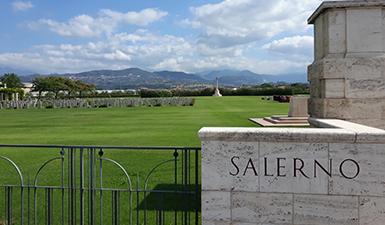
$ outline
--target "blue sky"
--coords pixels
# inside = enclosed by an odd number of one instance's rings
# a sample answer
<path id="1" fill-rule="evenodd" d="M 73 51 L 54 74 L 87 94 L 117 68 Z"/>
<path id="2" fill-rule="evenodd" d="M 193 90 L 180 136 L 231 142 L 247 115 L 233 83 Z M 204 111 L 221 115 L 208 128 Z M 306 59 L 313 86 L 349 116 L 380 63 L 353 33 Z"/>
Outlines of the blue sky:
<path id="1" fill-rule="evenodd" d="M 137 67 L 149 70 L 170 70 L 190 72 L 196 72 L 219 69 L 247 69 L 257 73 L 274 74 L 306 72 L 306 66 L 313 61 L 313 27 L 306 24 L 306 20 L 319 4 L 319 0 L 155 0 L 125 0 L 103 1 L 99 0 L 65 1 L 39 0 L 24 1 L 14 0 L 2 0 L 0 4 L 0 25 L 3 29 L 0 35 L 0 67 L 11 67 L 41 73 L 53 73 L 76 72 L 97 69 L 121 69 L 131 67 Z"/>

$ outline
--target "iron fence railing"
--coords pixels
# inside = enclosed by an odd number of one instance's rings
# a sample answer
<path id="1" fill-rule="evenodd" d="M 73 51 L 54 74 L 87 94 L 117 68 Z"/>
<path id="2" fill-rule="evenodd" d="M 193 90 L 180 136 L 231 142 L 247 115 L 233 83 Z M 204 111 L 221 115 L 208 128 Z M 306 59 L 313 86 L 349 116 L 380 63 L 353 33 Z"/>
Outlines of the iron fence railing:
<path id="1" fill-rule="evenodd" d="M 101 224 L 125 225 L 170 224 L 200 224 L 200 148 L 188 147 L 127 147 L 105 146 L 71 146 L 49 145 L 0 145 L 0 176 L 0 224 L 24 224 L 33 225 L 48 224 L 88 225 Z"/>

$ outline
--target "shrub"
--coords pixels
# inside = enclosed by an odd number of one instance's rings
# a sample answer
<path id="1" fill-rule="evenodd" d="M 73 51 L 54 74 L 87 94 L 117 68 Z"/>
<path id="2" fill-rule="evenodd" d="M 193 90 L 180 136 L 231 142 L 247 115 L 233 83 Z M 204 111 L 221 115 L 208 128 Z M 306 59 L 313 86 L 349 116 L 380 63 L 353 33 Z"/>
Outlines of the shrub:
<path id="1" fill-rule="evenodd" d="M 173 89 L 171 90 L 172 94 L 172 96 L 178 97 L 187 96 L 212 96 L 214 92 L 214 88 L 206 88 L 202 89 Z"/>
<path id="2" fill-rule="evenodd" d="M 171 91 L 170 90 L 162 89 L 141 89 L 140 92 L 140 97 L 145 98 L 150 98 L 167 97 L 172 97 L 173 95 Z"/>

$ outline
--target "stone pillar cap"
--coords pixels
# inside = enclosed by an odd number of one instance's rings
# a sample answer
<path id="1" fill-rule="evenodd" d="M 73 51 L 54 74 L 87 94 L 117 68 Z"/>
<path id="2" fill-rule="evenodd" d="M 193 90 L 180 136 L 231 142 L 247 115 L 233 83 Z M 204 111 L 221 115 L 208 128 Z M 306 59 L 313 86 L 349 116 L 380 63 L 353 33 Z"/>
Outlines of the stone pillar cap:
<path id="1" fill-rule="evenodd" d="M 316 10 L 309 18 L 308 20 L 308 24 L 314 24 L 315 19 L 326 10 L 332 8 L 342 8 L 363 7 L 372 7 L 385 6 L 385 0 L 351 0 L 349 1 L 325 1 L 321 3 L 321 4 Z"/>

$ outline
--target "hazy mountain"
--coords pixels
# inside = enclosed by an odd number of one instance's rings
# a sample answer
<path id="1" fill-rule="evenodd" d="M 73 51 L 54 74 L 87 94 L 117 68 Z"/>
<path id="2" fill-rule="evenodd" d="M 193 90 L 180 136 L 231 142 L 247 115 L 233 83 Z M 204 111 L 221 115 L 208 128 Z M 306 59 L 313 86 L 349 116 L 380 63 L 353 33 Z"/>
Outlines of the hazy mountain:
<path id="1" fill-rule="evenodd" d="M 235 86 L 248 85 L 255 85 L 268 82 L 272 82 L 272 77 L 271 75 L 267 75 L 257 74 L 247 70 L 240 71 L 236 70 L 214 70 L 216 71 L 212 71 L 201 73 L 200 76 L 205 79 L 210 80 L 214 80 L 218 77 L 220 84 L 225 85 Z"/>
<path id="2" fill-rule="evenodd" d="M 49 74 L 51 75 L 68 77 L 91 83 L 96 85 L 98 89 L 134 89 L 146 87 L 147 88 L 171 88 L 180 85 L 214 85 L 216 77 L 219 77 L 219 81 L 220 85 L 237 87 L 243 85 L 255 85 L 263 83 L 276 82 L 285 82 L 289 83 L 298 82 L 306 82 L 306 74 L 269 75 L 257 74 L 247 70 L 240 71 L 234 70 L 219 70 L 196 74 L 184 73 L 185 72 L 165 71 L 150 72 L 137 68 L 127 68 L 129 69 L 117 70 L 97 70 L 78 73 L 56 74 Z M 30 75 L 32 76 L 21 77 L 24 82 L 30 82 L 38 75 Z"/>
<path id="3" fill-rule="evenodd" d="M 208 81 L 198 76 L 193 74 L 189 74 L 182 72 L 167 71 L 151 72 L 147 71 L 137 68 L 127 68 L 129 69 L 117 70 L 99 70 L 83 72 L 79 73 L 67 74 L 58 75 L 61 76 L 70 77 L 71 78 L 81 80 L 85 82 L 95 84 L 98 89 L 133 89 L 145 87 L 148 88 L 170 88 L 179 85 L 206 84 Z"/>
<path id="4" fill-rule="evenodd" d="M 257 74 L 247 70 L 241 70 L 243 71 L 235 70 L 214 70 L 212 71 L 208 71 L 200 73 L 198 74 L 203 78 L 209 80 L 215 80 L 217 76 L 218 78 L 235 76 L 250 77 L 257 77 L 262 76 L 264 75 Z"/>
<path id="5" fill-rule="evenodd" d="M 9 67 L 0 67 L 0 76 L 1 76 L 6 73 L 14 73 L 20 76 L 24 76 L 32 74 L 34 74 L 34 72 L 32 71 L 20 69 L 17 69 Z"/>
<path id="6" fill-rule="evenodd" d="M 288 83 L 303 82 L 307 82 L 307 78 L 306 74 L 289 74 L 273 75 L 259 74 L 246 70 L 239 71 L 237 70 L 217 70 L 213 71 L 207 71 L 198 74 L 203 78 L 209 80 L 215 80 L 218 76 L 220 84 L 229 85 L 233 85 L 237 86 L 244 85 L 252 85 L 264 83 L 275 82 L 284 82 Z"/>
<path id="7" fill-rule="evenodd" d="M 166 71 L 159 71 L 153 73 L 157 74 L 166 79 L 168 79 L 172 80 L 176 82 L 187 83 L 206 83 L 208 80 L 201 77 L 197 75 L 193 74 L 186 73 L 182 72 Z"/>
<path id="8" fill-rule="evenodd" d="M 289 74 L 273 75 L 272 76 L 272 82 L 279 82 L 294 83 L 299 82 L 303 83 L 307 83 L 307 74 L 305 73 L 300 73 L 294 74 L 293 73 Z"/>
<path id="9" fill-rule="evenodd" d="M 62 75 L 72 78 L 81 80 L 90 83 L 94 84 L 100 89 L 126 89 L 143 87 L 154 88 L 168 88 L 171 84 L 170 80 L 166 79 L 162 77 L 157 74 L 136 68 L 127 68 L 129 69 L 117 70 L 98 70 L 79 73 L 73 74 L 68 74 Z"/>

